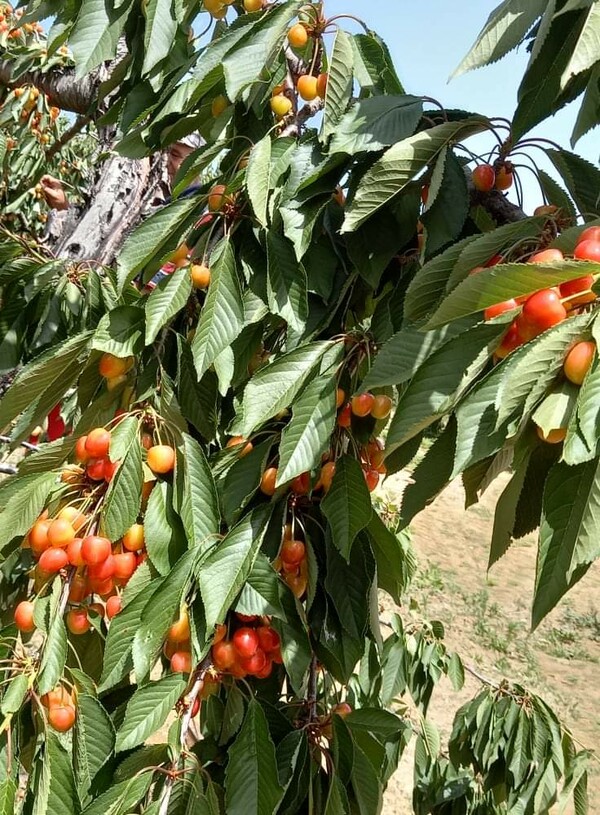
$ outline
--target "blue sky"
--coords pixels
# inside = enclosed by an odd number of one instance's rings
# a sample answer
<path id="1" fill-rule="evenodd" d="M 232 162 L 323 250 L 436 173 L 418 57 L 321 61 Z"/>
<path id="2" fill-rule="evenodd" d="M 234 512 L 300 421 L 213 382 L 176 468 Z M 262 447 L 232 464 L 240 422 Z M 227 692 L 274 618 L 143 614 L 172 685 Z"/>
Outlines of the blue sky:
<path id="1" fill-rule="evenodd" d="M 501 0 L 421 0 L 326 0 L 325 9 L 327 16 L 346 13 L 360 17 L 385 40 L 390 49 L 400 77 L 408 93 L 434 97 L 448 108 L 457 107 L 492 116 L 511 118 L 516 108 L 517 90 L 528 59 L 526 50 L 514 51 L 498 63 L 463 75 L 448 83 L 448 78 L 469 49 L 490 13 Z M 571 150 L 570 137 L 578 109 L 577 103 L 566 108 L 531 133 L 546 137 Z M 575 151 L 594 163 L 598 160 L 599 131 L 597 127 L 577 143 Z M 534 208 L 540 201 L 535 180 L 529 172 L 521 175 L 525 190 L 526 209 Z M 541 152 L 534 149 L 532 154 L 544 169 L 550 169 Z M 340 25 L 350 31 L 361 30 L 352 20 L 340 20 Z M 469 145 L 478 144 L 473 139 Z"/>

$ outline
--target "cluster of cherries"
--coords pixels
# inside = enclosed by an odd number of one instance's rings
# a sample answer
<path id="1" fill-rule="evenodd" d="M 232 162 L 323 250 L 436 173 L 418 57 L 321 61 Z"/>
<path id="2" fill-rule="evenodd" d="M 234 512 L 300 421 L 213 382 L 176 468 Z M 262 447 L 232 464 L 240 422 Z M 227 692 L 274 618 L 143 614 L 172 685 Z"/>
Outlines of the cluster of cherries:
<path id="1" fill-rule="evenodd" d="M 296 89 L 300 97 L 305 101 L 310 102 L 318 98 L 324 99 L 326 94 L 328 79 L 328 73 L 321 73 L 317 75 L 307 73 L 299 76 L 296 81 Z M 273 89 L 271 101 L 271 108 L 274 114 L 278 119 L 282 119 L 290 113 L 293 107 L 292 101 L 285 93 L 285 84 L 280 84 Z M 292 26 L 288 31 L 288 42 L 295 49 L 301 50 L 305 48 L 308 42 L 311 30 L 305 23 L 299 22 Z"/>
<path id="2" fill-rule="evenodd" d="M 284 581 L 298 599 L 302 599 L 306 593 L 308 585 L 308 563 L 305 543 L 299 539 L 292 524 L 289 523 L 285 525 L 283 541 L 278 555 L 272 566 L 278 571 Z"/>
<path id="3" fill-rule="evenodd" d="M 339 427 L 350 428 L 352 421 L 352 416 L 363 418 L 370 416 L 378 421 L 387 419 L 391 412 L 393 404 L 392 399 L 385 395 L 374 395 L 368 391 L 354 396 L 350 401 L 346 402 L 346 396 L 343 390 L 338 388 L 337 395 L 337 402 L 338 412 L 337 423 Z M 360 455 L 365 480 L 370 491 L 374 490 L 378 485 L 381 474 L 385 475 L 386 471 L 384 460 L 383 445 L 376 439 L 372 439 L 367 445 L 361 448 Z M 334 470 L 330 476 L 333 477 Z"/>
<path id="4" fill-rule="evenodd" d="M 474 168 L 472 175 L 473 184 L 478 191 L 483 192 L 489 192 L 494 189 L 504 191 L 510 188 L 513 184 L 514 179 L 513 174 L 513 168 L 510 162 L 504 162 L 497 168 L 487 163 L 481 164 Z"/>
<path id="5" fill-rule="evenodd" d="M 540 290 L 529 296 L 511 299 L 488 307 L 484 312 L 484 318 L 488 320 L 515 309 L 522 304 L 522 310 L 512 323 L 496 351 L 496 357 L 502 359 L 522 344 L 534 338 L 546 330 L 566 319 L 570 311 L 577 307 L 594 301 L 596 297 L 591 288 L 594 282 L 594 276 L 590 274 L 562 283 L 559 287 Z M 600 262 L 600 227 L 591 227 L 584 231 L 580 237 L 574 252 L 574 259 Z M 547 249 L 533 255 L 528 261 L 535 264 L 557 262 L 564 259 L 563 253 L 557 249 Z"/>
<path id="6" fill-rule="evenodd" d="M 227 16 L 228 7 L 234 4 L 235 0 L 204 0 L 204 10 L 208 12 L 214 19 L 219 20 L 223 19 Z M 249 13 L 261 10 L 265 4 L 266 0 L 243 0 L 243 6 L 245 11 Z"/>
<path id="7" fill-rule="evenodd" d="M 252 676 L 261 679 L 268 678 L 272 673 L 273 665 L 282 663 L 280 638 L 276 630 L 271 627 L 270 618 L 236 613 L 227 625 L 218 625 L 211 650 L 211 657 L 214 668 L 221 673 L 225 673 L 237 678 Z"/>

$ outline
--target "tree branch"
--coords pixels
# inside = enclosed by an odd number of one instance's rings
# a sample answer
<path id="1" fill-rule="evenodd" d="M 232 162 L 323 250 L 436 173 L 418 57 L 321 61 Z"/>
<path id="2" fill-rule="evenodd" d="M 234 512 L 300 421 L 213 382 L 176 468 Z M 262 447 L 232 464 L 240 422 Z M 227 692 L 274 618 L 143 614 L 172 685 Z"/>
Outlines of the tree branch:
<path id="1" fill-rule="evenodd" d="M 22 74 L 17 78 L 13 78 L 13 64 L 8 60 L 0 60 L 0 84 L 11 88 L 32 85 L 48 96 L 50 103 L 64 110 L 80 114 L 87 114 L 95 98 L 99 84 L 99 73 L 95 72 L 82 78 L 76 78 L 74 68 L 57 69 L 44 73 L 40 71 L 33 71 Z"/>

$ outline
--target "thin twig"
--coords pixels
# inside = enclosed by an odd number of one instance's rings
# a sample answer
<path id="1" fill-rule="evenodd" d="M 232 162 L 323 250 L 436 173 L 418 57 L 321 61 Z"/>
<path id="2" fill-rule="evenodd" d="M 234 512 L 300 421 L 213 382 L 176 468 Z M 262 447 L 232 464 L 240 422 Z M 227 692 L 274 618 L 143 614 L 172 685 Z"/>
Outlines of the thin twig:
<path id="1" fill-rule="evenodd" d="M 31 451 L 39 451 L 39 446 L 28 442 L 22 441 L 19 445 Z M 12 443 L 10 437 L 1 435 L 0 440 L 1 443 Z"/>

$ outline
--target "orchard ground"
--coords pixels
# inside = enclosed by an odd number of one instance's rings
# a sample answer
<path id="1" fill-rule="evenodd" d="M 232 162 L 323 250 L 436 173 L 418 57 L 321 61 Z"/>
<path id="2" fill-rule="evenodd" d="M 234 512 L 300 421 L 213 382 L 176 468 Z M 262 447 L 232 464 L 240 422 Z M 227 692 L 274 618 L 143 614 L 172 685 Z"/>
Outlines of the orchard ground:
<path id="1" fill-rule="evenodd" d="M 460 480 L 455 481 L 432 505 L 415 518 L 411 526 L 419 568 L 410 596 L 419 603 L 421 618 L 444 620 L 447 648 L 458 651 L 468 665 L 493 681 L 505 677 L 524 685 L 547 700 L 583 746 L 597 751 L 600 760 L 600 684 L 597 679 L 600 668 L 600 569 L 593 566 L 584 578 L 532 634 L 529 619 L 535 573 L 536 537 L 530 535 L 517 542 L 486 577 L 489 543 L 492 531 L 494 505 L 507 480 L 500 477 L 477 504 L 464 512 L 464 495 Z M 450 733 L 455 710 L 479 691 L 479 682 L 467 674 L 465 686 L 460 693 L 454 692 L 448 680 L 443 679 L 434 692 L 428 716 L 441 730 L 443 745 Z M 387 815 L 410 815 L 412 808 L 410 800 L 413 783 L 412 752 L 405 755 L 387 791 L 383 813 Z M 402 473 L 388 479 L 380 493 L 390 513 L 396 512 L 407 476 Z M 592 761 L 590 768 L 590 813 L 600 813 L 600 763 Z M 384 619 L 394 606 L 383 599 Z M 406 619 L 409 612 L 403 608 L 400 613 Z"/>

